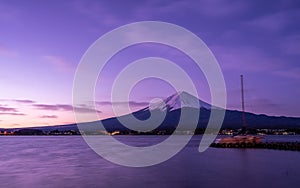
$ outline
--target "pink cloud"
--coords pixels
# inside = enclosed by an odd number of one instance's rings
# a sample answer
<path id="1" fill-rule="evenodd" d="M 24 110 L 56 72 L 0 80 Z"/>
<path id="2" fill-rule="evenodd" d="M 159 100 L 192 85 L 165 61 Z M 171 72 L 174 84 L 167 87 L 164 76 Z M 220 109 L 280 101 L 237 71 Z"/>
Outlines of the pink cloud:
<path id="1" fill-rule="evenodd" d="M 11 49 L 7 47 L 0 44 L 0 55 L 7 56 L 16 56 L 17 53 Z"/>
<path id="2" fill-rule="evenodd" d="M 75 68 L 72 64 L 63 58 L 58 56 L 52 56 L 48 55 L 50 56 L 44 56 L 44 61 L 45 59 L 46 63 L 53 65 L 57 70 L 62 71 L 71 71 L 69 70 L 73 71 Z"/>
<path id="3" fill-rule="evenodd" d="M 12 127 L 20 127 L 21 124 L 14 123 L 14 124 L 9 125 Z"/>
<path id="4" fill-rule="evenodd" d="M 295 67 L 297 68 L 292 68 L 280 70 L 273 71 L 273 74 L 288 78 L 292 78 L 298 80 L 300 79 L 300 67 Z"/>

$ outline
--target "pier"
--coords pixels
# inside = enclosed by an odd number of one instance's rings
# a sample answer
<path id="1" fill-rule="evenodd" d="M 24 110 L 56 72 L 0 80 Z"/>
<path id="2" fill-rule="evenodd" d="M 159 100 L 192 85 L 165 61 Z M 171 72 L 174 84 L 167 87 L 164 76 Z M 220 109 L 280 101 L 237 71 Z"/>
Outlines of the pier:
<path id="1" fill-rule="evenodd" d="M 251 148 L 264 149 L 268 149 L 285 150 L 296 151 L 300 151 L 300 142 L 265 142 L 263 143 L 212 143 L 210 147 L 221 148 Z"/>

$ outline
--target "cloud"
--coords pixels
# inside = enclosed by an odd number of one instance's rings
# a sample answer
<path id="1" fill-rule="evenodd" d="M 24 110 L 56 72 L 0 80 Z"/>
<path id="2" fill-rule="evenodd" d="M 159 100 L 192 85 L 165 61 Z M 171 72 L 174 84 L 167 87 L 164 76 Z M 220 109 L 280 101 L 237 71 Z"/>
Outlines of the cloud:
<path id="1" fill-rule="evenodd" d="M 65 125 L 72 124 L 76 124 L 76 122 L 72 122 L 71 121 L 67 122 L 63 122 L 61 123 Z"/>
<path id="2" fill-rule="evenodd" d="M 65 59 L 61 57 L 57 56 L 46 55 L 48 56 L 44 56 L 43 59 L 44 59 L 46 63 L 53 65 L 58 71 L 67 71 L 74 70 L 75 67 L 69 62 Z"/>
<path id="3" fill-rule="evenodd" d="M 215 0 L 204 0 L 200 1 L 194 1 L 194 4 L 186 5 L 197 11 L 201 14 L 207 17 L 216 18 L 220 17 L 224 19 L 224 16 L 231 16 L 238 15 L 244 12 L 248 9 L 248 3 L 244 1 L 233 1 Z M 188 3 L 188 1 L 185 2 Z M 180 11 L 180 6 L 179 9 Z"/>
<path id="4" fill-rule="evenodd" d="M 15 108 L 8 107 L 2 106 L 0 106 L 0 115 L 6 115 L 19 116 L 23 116 L 27 115 L 23 113 L 19 113 L 19 111 Z"/>
<path id="5" fill-rule="evenodd" d="M 255 99 L 249 100 L 248 105 L 246 102 L 246 109 L 247 111 L 251 111 L 257 114 L 265 114 L 279 116 L 297 116 L 297 114 L 295 110 L 292 114 L 288 111 L 291 110 L 291 106 L 288 105 L 272 99 L 266 98 L 257 98 Z"/>
<path id="6" fill-rule="evenodd" d="M 16 56 L 17 53 L 9 48 L 0 44 L 0 55 L 9 56 Z"/>
<path id="7" fill-rule="evenodd" d="M 38 117 L 42 118 L 47 118 L 54 119 L 59 117 L 55 115 L 54 115 L 45 115 L 41 116 Z"/>
<path id="8" fill-rule="evenodd" d="M 23 99 L 25 100 L 15 99 L 0 99 L 0 101 L 7 102 L 14 102 L 18 103 L 31 104 L 35 103 L 35 101 L 31 100 Z"/>
<path id="9" fill-rule="evenodd" d="M 19 113 L 7 112 L 0 112 L 0 115 L 6 115 L 19 116 L 25 116 L 27 115 L 23 113 Z"/>
<path id="10" fill-rule="evenodd" d="M 13 123 L 15 124 L 11 124 L 10 127 L 20 127 L 21 125 L 22 124 Z"/>
<path id="11" fill-rule="evenodd" d="M 282 30 L 286 25 L 287 27 L 288 21 L 284 16 L 284 15 L 277 13 L 278 14 L 269 15 L 258 18 L 257 18 L 246 23 L 249 27 L 257 29 L 257 28 L 262 29 L 269 31 L 275 32 L 276 31 Z"/>
<path id="12" fill-rule="evenodd" d="M 94 23 L 99 24 L 103 26 L 110 27 L 128 23 L 136 21 L 147 20 L 158 20 L 156 19 L 162 20 L 166 18 L 181 20 L 183 16 L 185 16 L 187 12 L 196 14 L 195 17 L 214 18 L 222 18 L 227 16 L 232 17 L 240 14 L 246 12 L 248 9 L 248 3 L 244 1 L 242 2 L 237 0 L 235 1 L 211 0 L 191 1 L 171 1 L 149 0 L 147 1 L 134 1 L 125 3 L 126 9 L 122 4 L 116 3 L 110 3 L 98 1 L 76 1 L 70 4 L 74 7 L 74 10 L 78 12 L 84 16 L 94 20 Z"/>
<path id="13" fill-rule="evenodd" d="M 12 108 L 8 107 L 0 106 L 0 112 L 18 112 L 16 108 Z"/>
<path id="14" fill-rule="evenodd" d="M 255 29 L 255 30 L 260 29 L 262 29 L 266 31 L 274 33 L 274 32 L 278 32 L 283 30 L 287 27 L 296 23 L 297 23 L 297 19 L 299 22 L 299 17 L 300 15 L 299 10 L 283 10 L 285 11 L 280 11 L 273 13 L 264 15 L 256 18 L 245 23 L 245 25 Z"/>
<path id="15" fill-rule="evenodd" d="M 254 98 L 250 99 L 247 99 L 245 103 L 247 113 L 248 112 L 255 112 L 266 113 L 269 111 L 270 115 L 271 114 L 277 110 L 281 111 L 284 107 L 284 105 L 272 100 L 267 98 Z M 230 109 L 237 109 L 241 110 L 242 107 L 240 103 L 238 103 L 234 102 L 227 105 L 227 108 Z M 272 111 L 269 110 L 272 109 Z"/>
<path id="16" fill-rule="evenodd" d="M 251 46 L 237 46 L 233 47 L 227 46 L 210 46 L 219 63 L 221 67 L 224 70 L 243 72 L 264 73 L 277 76 L 294 79 L 300 79 L 300 68 L 294 59 L 290 59 L 285 56 L 284 53 L 288 53 L 296 55 L 297 53 L 300 54 L 298 50 L 300 46 L 297 42 L 298 40 L 300 43 L 300 38 L 296 37 L 290 37 L 294 39 L 290 43 L 286 41 L 278 44 L 277 46 L 283 49 L 275 55 L 271 53 L 266 51 L 262 48 Z M 289 48 L 284 48 L 285 45 L 289 45 Z"/>
<path id="17" fill-rule="evenodd" d="M 275 70 L 280 69 L 282 64 L 282 60 L 267 53 L 258 47 L 250 46 L 236 46 L 234 47 L 213 45 L 211 48 L 219 63 L 221 67 L 228 70 L 248 71 L 255 72 L 262 72 Z"/>
<path id="18" fill-rule="evenodd" d="M 283 106 L 282 105 L 275 102 L 267 98 L 260 98 L 256 99 L 253 99 L 248 102 L 251 102 L 251 104 L 258 108 L 265 109 L 279 108 Z"/>
<path id="19" fill-rule="evenodd" d="M 300 55 L 300 35 L 292 35 L 290 36 L 284 37 L 283 40 L 280 40 L 280 44 L 279 44 L 281 48 L 282 51 L 288 55 Z"/>
<path id="20" fill-rule="evenodd" d="M 294 67 L 296 68 L 292 68 L 281 70 L 279 70 L 273 71 L 273 74 L 284 77 L 289 78 L 295 79 L 298 80 L 300 79 L 300 67 Z"/>
<path id="21" fill-rule="evenodd" d="M 175 17 L 178 21 L 187 14 L 194 13 L 195 17 L 197 16 L 198 19 L 202 17 L 206 19 L 214 18 L 213 19 L 219 18 L 230 17 L 238 15 L 247 11 L 249 6 L 248 7 L 248 2 L 242 1 L 234 1 L 212 0 L 206 0 L 184 1 L 171 1 L 149 0 L 139 4 L 137 3 L 130 7 L 134 7 L 130 12 L 136 17 L 145 19 L 161 17 L 162 18 L 168 17 L 169 18 Z"/>
<path id="22" fill-rule="evenodd" d="M 11 22 L 15 21 L 19 19 L 20 11 L 15 7 L 17 6 L 11 6 L 2 2 L 1 1 L 0 12 L 0 21 L 5 22 Z"/>
<path id="23" fill-rule="evenodd" d="M 80 113 L 95 113 L 93 112 L 101 113 L 101 111 L 97 110 L 87 107 L 83 106 L 79 107 L 73 107 L 72 105 L 62 104 L 51 105 L 47 104 L 33 104 L 33 105 L 36 109 L 41 110 L 58 111 L 76 111 Z"/>
<path id="24" fill-rule="evenodd" d="M 129 102 L 129 106 L 138 107 L 148 106 L 149 104 L 149 102 L 140 102 L 134 101 L 124 102 L 126 101 L 122 102 L 118 102 L 102 101 L 97 101 L 96 104 L 99 105 L 110 105 L 108 106 L 117 105 L 124 106 L 128 104 Z"/>
<path id="25" fill-rule="evenodd" d="M 122 21 L 125 18 L 121 16 L 115 13 L 116 11 L 111 10 L 112 8 L 107 5 L 103 2 L 97 1 L 75 1 L 73 4 L 74 9 L 79 12 L 79 13 L 92 19 L 97 23 L 98 23 L 102 24 L 106 26 L 119 25 Z M 120 10 L 119 14 L 122 12 Z M 128 11 L 126 11 L 127 13 L 128 15 Z"/>
<path id="26" fill-rule="evenodd" d="M 32 100 L 20 100 L 14 99 L 13 101 L 20 103 L 31 104 L 36 102 Z"/>
<path id="27" fill-rule="evenodd" d="M 33 106 L 40 110 L 50 110 L 57 111 L 61 110 L 66 111 L 72 111 L 73 109 L 74 108 L 70 105 L 57 104 L 57 105 L 41 104 L 34 104 Z"/>

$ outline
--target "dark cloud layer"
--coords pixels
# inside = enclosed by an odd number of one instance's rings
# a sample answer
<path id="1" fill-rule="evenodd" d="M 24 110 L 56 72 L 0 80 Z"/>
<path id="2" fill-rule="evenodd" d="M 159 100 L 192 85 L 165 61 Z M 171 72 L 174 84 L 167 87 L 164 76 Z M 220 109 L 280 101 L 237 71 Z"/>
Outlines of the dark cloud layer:
<path id="1" fill-rule="evenodd" d="M 27 115 L 23 113 L 19 113 L 5 112 L 0 112 L 0 115 L 6 115 L 19 116 L 25 116 Z"/>
<path id="2" fill-rule="evenodd" d="M 77 112 L 84 113 L 92 113 L 94 112 L 101 113 L 101 111 L 97 110 L 87 107 L 73 107 L 72 105 L 64 104 L 58 104 L 54 105 L 46 104 L 33 104 L 34 107 L 39 110 L 43 110 L 56 111 L 71 111 L 76 110 Z"/>
<path id="3" fill-rule="evenodd" d="M 1 106 L 0 107 L 0 112 L 18 112 L 16 108 L 7 107 Z"/>
<path id="4" fill-rule="evenodd" d="M 20 100 L 14 99 L 13 101 L 20 103 L 31 104 L 36 102 L 32 100 Z"/>
<path id="5" fill-rule="evenodd" d="M 40 118 L 51 119 L 55 119 L 59 117 L 55 115 L 44 115 L 43 116 L 39 116 Z"/>
<path id="6" fill-rule="evenodd" d="M 5 115 L 20 116 L 24 116 L 27 114 L 21 113 L 15 108 L 3 106 L 0 106 L 0 115 Z"/>
<path id="7" fill-rule="evenodd" d="M 115 105 L 127 105 L 129 102 L 129 106 L 140 107 L 147 106 L 150 104 L 147 102 L 139 102 L 135 101 L 123 102 L 118 102 L 102 101 L 97 101 L 96 104 L 101 105 L 110 105 L 108 106 Z"/>

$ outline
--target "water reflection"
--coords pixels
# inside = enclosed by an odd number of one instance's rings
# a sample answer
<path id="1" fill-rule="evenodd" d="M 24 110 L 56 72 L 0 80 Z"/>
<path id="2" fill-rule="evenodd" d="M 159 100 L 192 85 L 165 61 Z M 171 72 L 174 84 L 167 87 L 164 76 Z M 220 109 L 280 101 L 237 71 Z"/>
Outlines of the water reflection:
<path id="1" fill-rule="evenodd" d="M 300 153 L 293 151 L 286 151 L 255 149 L 231 149 L 211 148 L 203 153 L 199 153 L 197 149 L 200 142 L 201 136 L 194 137 L 187 147 L 177 155 L 168 161 L 164 163 L 154 166 L 145 168 L 129 168 L 113 164 L 103 159 L 93 152 L 79 136 L 63 137 L 44 137 L 0 137 L 1 146 L 0 159 L 0 177 L 1 187 L 103 187 L 212 187 L 226 187 L 229 185 L 232 187 L 297 187 L 300 185 L 299 177 L 300 173 Z M 135 136 L 128 136 L 120 138 L 127 142 L 133 144 L 154 144 L 158 141 L 165 138 L 152 136 L 143 136 L 139 138 Z M 300 136 L 294 136 L 290 137 L 269 137 L 268 139 L 277 139 L 300 140 Z"/>

